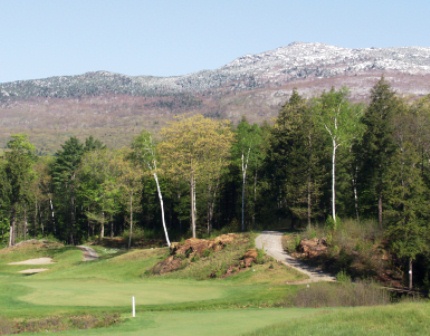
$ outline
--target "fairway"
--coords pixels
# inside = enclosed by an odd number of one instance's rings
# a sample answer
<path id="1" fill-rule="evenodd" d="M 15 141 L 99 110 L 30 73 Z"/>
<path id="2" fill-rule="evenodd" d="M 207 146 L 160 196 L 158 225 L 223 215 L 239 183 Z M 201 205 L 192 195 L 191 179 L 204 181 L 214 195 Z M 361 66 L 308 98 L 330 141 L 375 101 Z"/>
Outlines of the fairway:
<path id="1" fill-rule="evenodd" d="M 142 312 L 138 312 L 136 318 L 130 318 L 124 323 L 116 327 L 87 330 L 76 330 L 60 333 L 57 335 L 127 335 L 178 336 L 197 335 L 201 336 L 224 335 L 233 336 L 240 335 L 281 322 L 293 321 L 305 316 L 311 316 L 315 314 L 316 310 L 302 309 L 272 309 L 235 309 L 200 311 L 192 311 Z"/>
<path id="2" fill-rule="evenodd" d="M 31 293 L 21 296 L 20 300 L 37 305 L 37 304 L 67 306 L 93 306 L 97 307 L 106 306 L 123 306 L 130 305 L 131 297 L 135 296 L 137 305 L 158 305 L 175 303 L 218 299 L 228 295 L 228 287 L 219 283 L 182 280 L 144 279 L 140 281 L 135 281 L 119 282 L 96 279 L 87 279 L 71 280 L 65 279 L 60 281 L 56 280 L 41 280 L 20 282 L 19 284 L 31 289 Z"/>

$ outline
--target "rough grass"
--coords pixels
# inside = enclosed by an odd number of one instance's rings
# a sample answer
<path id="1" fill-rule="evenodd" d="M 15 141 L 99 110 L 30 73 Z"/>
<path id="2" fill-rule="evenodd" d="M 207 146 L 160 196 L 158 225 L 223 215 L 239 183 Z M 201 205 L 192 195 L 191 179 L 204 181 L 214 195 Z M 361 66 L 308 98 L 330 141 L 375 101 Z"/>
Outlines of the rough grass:
<path id="1" fill-rule="evenodd" d="M 4 335 L 26 333 L 35 333 L 40 332 L 44 333 L 51 332 L 58 332 L 73 329 L 85 329 L 108 327 L 120 323 L 120 315 L 115 313 L 106 313 L 108 314 L 90 315 L 90 314 L 71 316 L 53 316 L 42 318 L 37 318 L 17 319 L 13 320 L 0 317 L 0 335 Z"/>
<path id="2" fill-rule="evenodd" d="M 386 305 L 391 303 L 391 296 L 389 292 L 376 283 L 365 281 L 360 281 L 356 282 L 327 283 L 323 282 L 310 284 L 300 288 L 296 293 L 287 295 L 283 303 L 284 307 L 305 307 L 309 308 L 332 307 L 350 307 L 365 306 Z"/>
<path id="3" fill-rule="evenodd" d="M 329 336 L 346 335 L 358 336 L 359 335 L 385 336 L 400 335 L 430 335 L 430 324 L 427 319 L 430 314 L 430 305 L 427 301 L 426 303 L 406 303 L 380 307 L 366 307 L 325 310 L 318 314 L 293 320 L 287 323 L 283 322 L 257 331 L 244 334 L 247 336 L 259 336 L 310 335 L 325 335 Z"/>

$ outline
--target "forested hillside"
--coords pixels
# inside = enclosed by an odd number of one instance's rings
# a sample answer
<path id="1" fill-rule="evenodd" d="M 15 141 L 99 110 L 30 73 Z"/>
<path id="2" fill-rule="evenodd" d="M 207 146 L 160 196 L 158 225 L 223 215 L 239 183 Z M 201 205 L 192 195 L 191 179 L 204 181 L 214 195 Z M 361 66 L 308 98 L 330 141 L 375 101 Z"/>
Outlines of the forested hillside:
<path id="1" fill-rule="evenodd" d="M 430 160 L 430 96 L 410 101 L 396 95 L 388 82 L 382 77 L 371 90 L 369 103 L 365 105 L 350 101 L 347 89 L 331 90 L 310 98 L 305 98 L 296 89 L 281 108 L 274 125 L 249 123 L 245 118 L 235 127 L 227 121 L 197 115 L 180 117 L 166 126 L 155 136 L 144 130 L 127 146 L 120 149 L 110 148 L 91 136 L 82 142 L 72 135 L 53 156 L 36 156 L 37 150 L 25 134 L 16 134 L 11 137 L 0 160 L 0 221 L 2 241 L 10 246 L 23 239 L 49 236 L 70 244 L 77 244 L 87 240 L 118 236 L 126 236 L 130 248 L 135 234 L 148 239 L 158 239 L 169 246 L 171 240 L 209 235 L 214 231 L 246 231 L 271 227 L 296 228 L 323 225 L 334 231 L 344 219 L 353 218 L 358 224 L 362 221 L 375 221 L 384 233 L 384 247 L 398 260 L 418 269 L 421 283 L 428 281 L 428 271 L 430 267 L 429 230 Z"/>

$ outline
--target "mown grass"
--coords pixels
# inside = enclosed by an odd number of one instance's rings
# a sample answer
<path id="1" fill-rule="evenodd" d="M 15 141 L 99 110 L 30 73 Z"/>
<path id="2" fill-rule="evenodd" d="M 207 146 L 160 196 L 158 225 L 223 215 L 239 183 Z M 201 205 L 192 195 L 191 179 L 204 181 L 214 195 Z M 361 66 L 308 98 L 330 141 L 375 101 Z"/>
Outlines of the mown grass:
<path id="1" fill-rule="evenodd" d="M 3 326 L 5 330 L 11 325 L 29 326 L 34 325 L 34 332 L 40 326 L 48 325 L 47 330 L 60 331 L 59 335 L 187 335 L 191 334 L 206 335 L 239 335 L 252 332 L 260 328 L 275 331 L 286 326 L 273 326 L 279 322 L 288 321 L 288 326 L 298 323 L 298 318 L 318 321 L 319 316 L 330 316 L 330 323 L 336 324 L 336 316 L 348 313 L 350 309 L 299 309 L 290 307 L 300 305 L 291 298 L 298 298 L 303 291 L 310 293 L 306 286 L 289 286 L 285 282 L 303 279 L 302 275 L 294 273 L 269 258 L 264 258 L 262 262 L 228 277 L 209 278 L 208 274 L 215 268 L 231 262 L 236 262 L 242 253 L 252 245 L 252 236 L 245 245 L 230 247 L 217 256 L 213 254 L 193 261 L 188 267 L 167 276 L 148 276 L 150 269 L 169 254 L 167 249 L 156 249 L 123 251 L 95 247 L 101 256 L 99 260 L 88 262 L 82 261 L 82 252 L 76 248 L 62 247 L 40 250 L 1 250 L 0 255 L 0 335 Z M 9 266 L 7 262 L 50 256 L 56 264 L 39 266 L 50 269 L 45 272 L 28 276 L 17 273 L 24 268 L 33 268 L 33 266 Z M 137 318 L 130 318 L 131 295 L 136 297 Z M 333 297 L 339 289 L 336 284 L 327 284 L 327 297 Z M 105 320 L 109 327 L 81 331 L 76 329 L 82 327 L 102 326 Z M 410 306 L 402 304 L 399 313 L 407 306 L 412 310 L 421 308 L 420 304 Z M 313 308 L 315 296 L 308 296 L 301 300 L 311 300 Z M 389 314 L 397 315 L 396 310 L 381 310 Z M 58 328 L 49 329 L 49 324 L 59 324 Z M 370 312 L 367 317 L 373 324 Z M 320 285 L 312 284 L 311 289 Z M 316 288 L 315 294 L 322 292 Z M 122 316 L 117 320 L 111 317 Z M 287 306 L 291 308 L 273 308 Z"/>

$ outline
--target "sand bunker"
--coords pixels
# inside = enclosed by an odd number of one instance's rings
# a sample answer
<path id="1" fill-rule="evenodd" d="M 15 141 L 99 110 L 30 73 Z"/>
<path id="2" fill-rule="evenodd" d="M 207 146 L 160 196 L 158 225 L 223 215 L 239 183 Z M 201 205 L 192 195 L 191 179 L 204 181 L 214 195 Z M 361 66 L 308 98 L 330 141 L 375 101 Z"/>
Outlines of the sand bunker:
<path id="1" fill-rule="evenodd" d="M 48 270 L 47 268 L 40 268 L 38 269 L 28 269 L 20 271 L 19 273 L 24 274 L 33 274 L 42 272 Z"/>
<path id="2" fill-rule="evenodd" d="M 9 265 L 41 265 L 52 264 L 54 263 L 52 259 L 53 258 L 46 257 L 42 257 L 44 258 L 31 259 L 23 261 L 17 262 L 13 262 L 7 264 Z"/>

